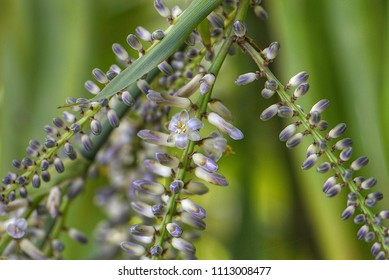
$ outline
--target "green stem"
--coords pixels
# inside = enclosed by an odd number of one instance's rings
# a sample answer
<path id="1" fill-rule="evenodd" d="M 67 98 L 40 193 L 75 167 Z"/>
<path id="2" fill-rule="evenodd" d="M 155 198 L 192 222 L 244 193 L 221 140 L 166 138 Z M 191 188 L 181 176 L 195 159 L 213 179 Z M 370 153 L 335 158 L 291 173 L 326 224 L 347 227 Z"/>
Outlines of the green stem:
<path id="1" fill-rule="evenodd" d="M 327 140 L 316 130 L 311 128 L 306 113 L 292 101 L 290 96 L 286 91 L 283 84 L 281 83 L 268 67 L 263 57 L 261 56 L 259 48 L 248 39 L 244 41 L 239 42 L 240 47 L 251 56 L 261 71 L 266 75 L 267 79 L 276 81 L 278 85 L 277 92 L 281 100 L 296 112 L 297 112 L 297 116 L 305 130 L 310 132 L 310 134 L 316 143 Z M 332 148 L 329 146 L 324 149 L 324 153 L 334 168 L 338 178 L 342 180 L 345 186 L 347 186 L 350 190 L 358 195 L 358 206 L 363 214 L 365 214 L 369 222 L 369 225 L 376 234 L 378 240 L 381 244 L 384 251 L 389 255 L 389 245 L 385 245 L 385 235 L 383 227 L 374 223 L 375 215 L 369 207 L 364 204 L 364 197 L 360 192 L 357 186 L 353 180 L 344 180 L 341 175 L 345 173 L 346 169 L 339 161 L 338 157 L 333 153 Z"/>
<path id="2" fill-rule="evenodd" d="M 178 193 L 171 196 L 167 204 L 168 210 L 161 223 L 160 231 L 153 246 L 161 246 L 163 249 L 163 244 L 168 234 L 166 227 L 167 224 L 171 222 L 176 213 L 177 203 L 180 198 L 180 194 Z M 230 47 L 233 42 L 232 31 L 232 27 L 230 27 L 226 33 L 226 38 L 223 43 L 208 71 L 208 72 L 213 74 L 216 78 L 228 53 Z M 196 143 L 192 141 L 190 141 L 187 148 L 184 151 L 181 157 L 182 166 L 177 171 L 175 178 L 175 180 L 180 180 L 184 181 L 186 173 L 191 164 L 191 160 L 190 156 L 194 151 Z M 196 118 L 202 118 L 207 110 L 207 105 L 213 90 L 213 85 L 208 93 L 200 96 L 196 103 L 199 110 L 196 111 Z M 235 18 L 235 20 L 242 20 L 246 14 L 250 1 L 248 0 L 242 0 L 238 8 Z M 153 257 L 153 259 L 159 259 L 162 257 Z"/>

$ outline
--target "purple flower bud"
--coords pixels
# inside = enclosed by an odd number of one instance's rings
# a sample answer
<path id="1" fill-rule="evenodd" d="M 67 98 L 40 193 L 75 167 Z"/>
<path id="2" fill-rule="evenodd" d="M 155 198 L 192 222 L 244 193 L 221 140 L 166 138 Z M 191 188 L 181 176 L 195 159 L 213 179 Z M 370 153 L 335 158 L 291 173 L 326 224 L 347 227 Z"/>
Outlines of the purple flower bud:
<path id="1" fill-rule="evenodd" d="M 112 45 L 112 49 L 114 53 L 118 58 L 120 60 L 126 62 L 131 61 L 128 53 L 121 44 L 115 43 Z"/>
<path id="2" fill-rule="evenodd" d="M 328 136 L 328 137 L 333 138 L 331 139 L 337 138 L 343 134 L 346 131 L 347 127 L 345 123 L 341 123 L 337 125 L 334 128 L 329 131 Z"/>
<path id="3" fill-rule="evenodd" d="M 339 150 L 344 150 L 344 149 L 352 146 L 353 142 L 351 138 L 345 138 L 340 140 L 334 145 L 334 149 Z"/>
<path id="4" fill-rule="evenodd" d="M 369 226 L 365 224 L 366 225 L 364 225 L 358 230 L 357 234 L 357 238 L 360 240 L 364 239 L 366 235 L 369 230 Z"/>
<path id="5" fill-rule="evenodd" d="M 76 119 L 75 115 L 67 111 L 64 111 L 63 114 L 63 118 L 69 123 L 73 123 L 77 120 Z"/>
<path id="6" fill-rule="evenodd" d="M 194 216 L 187 212 L 182 212 L 180 216 L 182 222 L 196 229 L 200 230 L 204 230 L 206 227 L 206 226 L 205 222 L 201 219 Z"/>
<path id="7" fill-rule="evenodd" d="M 354 170 L 358 170 L 362 168 L 363 167 L 368 164 L 369 160 L 367 157 L 363 156 L 361 157 L 360 157 L 355 160 L 354 160 L 350 166 L 351 169 Z"/>
<path id="8" fill-rule="evenodd" d="M 174 193 L 179 193 L 182 189 L 184 186 L 184 182 L 180 180 L 177 180 L 173 181 L 170 185 L 170 190 Z"/>
<path id="9" fill-rule="evenodd" d="M 181 236 L 183 231 L 181 227 L 178 224 L 174 223 L 168 223 L 166 226 L 167 231 L 171 234 L 170 235 L 177 238 Z"/>
<path id="10" fill-rule="evenodd" d="M 231 122 L 232 120 L 233 122 L 233 117 L 231 112 L 220 100 L 216 99 L 211 99 L 208 103 L 208 108 L 209 106 L 210 110 L 216 113 L 227 121 Z"/>
<path id="11" fill-rule="evenodd" d="M 54 161 L 54 166 L 57 172 L 59 173 L 63 173 L 65 169 L 64 165 L 62 161 L 59 157 L 56 157 Z"/>
<path id="12" fill-rule="evenodd" d="M 266 80 L 265 85 L 264 85 L 266 89 L 273 91 L 277 90 L 278 88 L 278 83 L 274 80 Z"/>
<path id="13" fill-rule="evenodd" d="M 342 189 L 342 185 L 340 184 L 336 184 L 334 185 L 328 189 L 325 193 L 327 197 L 333 197 L 337 195 L 341 190 Z"/>
<path id="14" fill-rule="evenodd" d="M 237 20 L 239 21 L 235 21 L 233 25 L 234 31 L 236 35 L 237 36 L 241 38 L 242 38 L 246 35 L 247 31 L 247 27 L 245 23 L 241 21 Z M 224 20 L 223 22 L 223 28 L 224 26 Z"/>
<path id="15" fill-rule="evenodd" d="M 95 68 L 92 70 L 92 74 L 97 81 L 102 84 L 105 84 L 109 82 L 109 81 L 106 75 L 102 70 L 98 68 Z"/>
<path id="16" fill-rule="evenodd" d="M 203 95 L 209 92 L 213 86 L 215 81 L 215 77 L 212 73 L 208 73 L 199 81 L 200 83 L 200 93 Z"/>
<path id="17" fill-rule="evenodd" d="M 81 131 L 81 127 L 78 123 L 74 123 L 70 126 L 70 130 L 71 129 L 73 133 L 77 133 Z"/>
<path id="18" fill-rule="evenodd" d="M 376 256 L 381 248 L 381 244 L 379 242 L 375 242 L 372 246 L 371 249 L 371 253 L 374 255 L 372 256 Z"/>
<path id="19" fill-rule="evenodd" d="M 100 92 L 100 88 L 92 81 L 88 80 L 89 81 L 86 81 L 84 85 L 87 90 L 91 93 L 95 95 L 99 93 Z"/>
<path id="20" fill-rule="evenodd" d="M 379 212 L 378 216 L 382 219 L 389 219 L 389 210 L 381 210 L 383 211 Z"/>
<path id="21" fill-rule="evenodd" d="M 165 205 L 160 204 L 156 204 L 151 207 L 151 211 L 153 212 L 154 216 L 158 216 L 157 217 L 161 216 L 165 214 L 166 210 L 164 206 Z"/>
<path id="22" fill-rule="evenodd" d="M 316 128 L 320 131 L 324 131 L 328 129 L 328 125 L 329 126 L 327 121 L 325 120 L 320 120 L 320 121 L 316 126 Z"/>
<path id="23" fill-rule="evenodd" d="M 137 51 L 141 52 L 143 51 L 143 47 L 142 44 L 137 37 L 133 34 L 129 34 L 127 37 L 127 42 L 130 46 L 132 48 Z"/>
<path id="24" fill-rule="evenodd" d="M 270 119 L 276 115 L 278 111 L 278 106 L 277 104 L 273 104 L 267 108 L 261 113 L 260 118 L 262 121 L 266 121 Z"/>
<path id="25" fill-rule="evenodd" d="M 150 171 L 157 175 L 168 178 L 169 177 L 172 175 L 172 171 L 171 168 L 161 165 L 158 161 L 154 160 L 145 160 L 144 163 L 145 167 Z"/>
<path id="26" fill-rule="evenodd" d="M 351 148 L 353 147 L 348 147 L 341 151 L 340 156 L 339 156 L 342 161 L 347 161 L 351 158 L 353 149 Z"/>
<path id="27" fill-rule="evenodd" d="M 157 245 L 153 246 L 150 250 L 151 255 L 154 256 L 160 256 L 163 252 L 163 248 L 161 246 Z"/>
<path id="28" fill-rule="evenodd" d="M 32 180 L 32 184 L 34 188 L 39 188 L 41 184 L 40 176 L 38 174 L 34 174 Z"/>
<path id="29" fill-rule="evenodd" d="M 316 162 L 318 158 L 318 155 L 316 154 L 311 154 L 310 156 L 305 159 L 301 166 L 301 167 L 303 170 L 307 170 L 311 168 Z"/>
<path id="30" fill-rule="evenodd" d="M 25 231 L 27 228 L 28 224 L 25 218 L 19 218 L 13 222 L 8 224 L 6 228 L 7 233 L 13 238 L 16 239 L 20 239 L 24 237 L 25 235 Z"/>
<path id="31" fill-rule="evenodd" d="M 310 113 L 309 123 L 314 126 L 318 124 L 320 122 L 321 118 L 320 113 L 316 111 L 314 111 Z"/>
<path id="32" fill-rule="evenodd" d="M 218 166 L 216 163 L 216 162 L 200 153 L 196 153 L 192 155 L 193 162 L 198 166 L 209 172 L 214 172 L 218 170 Z"/>
<path id="33" fill-rule="evenodd" d="M 141 26 L 138 26 L 135 30 L 136 33 L 138 37 L 145 41 L 150 41 L 152 40 L 151 35 L 151 33 L 145 28 Z"/>
<path id="34" fill-rule="evenodd" d="M 115 110 L 111 109 L 110 108 L 107 112 L 107 118 L 110 124 L 113 128 L 117 128 L 119 126 L 120 122 L 119 118 Z"/>
<path id="35" fill-rule="evenodd" d="M 100 135 L 102 131 L 102 126 L 99 120 L 98 120 L 94 118 L 93 118 L 90 124 L 91 132 L 95 135 Z"/>
<path id="36" fill-rule="evenodd" d="M 329 171 L 331 167 L 331 164 L 328 162 L 323 162 L 325 163 L 321 163 L 317 168 L 317 172 L 321 173 L 325 173 Z"/>
<path id="37" fill-rule="evenodd" d="M 354 223 L 357 224 L 361 224 L 366 222 L 366 216 L 363 214 L 358 214 L 358 215 L 354 217 Z"/>
<path id="38" fill-rule="evenodd" d="M 268 14 L 265 9 L 261 6 L 259 5 L 255 5 L 254 8 L 254 12 L 257 17 L 262 20 L 267 20 L 268 18 Z"/>
<path id="39" fill-rule="evenodd" d="M 366 190 L 370 189 L 376 185 L 377 181 L 377 179 L 373 177 L 371 177 L 363 181 L 360 185 L 361 188 Z"/>
<path id="40" fill-rule="evenodd" d="M 165 105 L 183 109 L 189 108 L 192 105 L 191 100 L 185 97 L 173 96 L 166 93 L 160 93 L 153 90 L 149 90 L 147 96 L 149 100 L 154 102 L 159 105 Z"/>
<path id="41" fill-rule="evenodd" d="M 166 5 L 163 0 L 155 0 L 154 2 L 154 6 L 157 11 L 162 17 L 167 18 L 171 16 L 171 13 L 169 9 Z"/>
<path id="42" fill-rule="evenodd" d="M 162 62 L 158 65 L 158 69 L 164 74 L 168 76 L 172 74 L 174 71 L 174 70 L 170 64 L 168 62 L 164 61 Z"/>
<path id="43" fill-rule="evenodd" d="M 55 187 L 50 190 L 50 191 L 46 204 L 48 211 L 53 218 L 57 217 L 59 214 L 59 209 L 61 202 L 61 191 L 59 187 Z"/>
<path id="44" fill-rule="evenodd" d="M 202 74 L 197 74 L 197 75 L 193 77 L 190 81 L 176 91 L 175 95 L 177 96 L 184 97 L 189 97 L 193 95 L 195 93 L 199 86 L 200 81 L 203 76 Z"/>
<path id="45" fill-rule="evenodd" d="M 298 86 L 295 90 L 293 96 L 296 98 L 303 96 L 308 92 L 309 88 L 309 83 L 304 82 L 299 85 Z"/>
<path id="46" fill-rule="evenodd" d="M 297 127 L 296 124 L 291 124 L 286 127 L 280 132 L 279 137 L 280 141 L 287 141 L 295 132 Z"/>
<path id="47" fill-rule="evenodd" d="M 281 45 L 277 42 L 272 42 L 269 46 L 262 51 L 262 55 L 264 56 L 266 60 L 271 60 L 275 59 L 278 54 L 280 46 Z"/>
<path id="48" fill-rule="evenodd" d="M 286 87 L 289 88 L 295 86 L 297 86 L 306 81 L 309 77 L 308 73 L 304 72 L 301 72 L 297 74 L 290 79 Z"/>
<path id="49" fill-rule="evenodd" d="M 121 248 L 127 253 L 131 255 L 139 257 L 145 254 L 146 251 L 144 247 L 143 246 L 132 242 L 126 241 L 120 243 Z"/>
<path id="50" fill-rule="evenodd" d="M 47 170 L 50 164 L 48 160 L 44 159 L 41 161 L 40 168 L 40 170 L 44 171 Z"/>
<path id="51" fill-rule="evenodd" d="M 320 112 L 318 113 L 322 113 L 327 107 L 328 109 L 329 104 L 329 100 L 325 99 L 319 101 L 311 108 L 310 113 L 311 113 L 315 111 Z"/>
<path id="52" fill-rule="evenodd" d="M 131 206 L 137 213 L 149 218 L 153 218 L 155 217 L 153 212 L 152 211 L 152 207 L 146 203 L 142 201 L 133 201 L 132 203 L 131 201 Z"/>
<path id="53" fill-rule="evenodd" d="M 303 138 L 303 133 L 298 133 L 294 135 L 289 138 L 286 142 L 286 147 L 290 149 L 294 148 L 299 144 L 300 144 Z"/>
<path id="54" fill-rule="evenodd" d="M 172 142 L 168 142 L 169 134 L 166 134 L 161 132 L 149 130 L 140 130 L 137 135 L 143 140 L 146 142 L 157 145 L 172 147 L 176 145 Z"/>
<path id="55" fill-rule="evenodd" d="M 278 109 L 277 113 L 279 117 L 284 118 L 289 118 L 293 117 L 294 113 L 293 109 L 287 106 L 280 106 Z"/>
<path id="56" fill-rule="evenodd" d="M 83 134 L 81 138 L 81 140 L 82 144 L 85 149 L 85 150 L 90 151 L 93 149 L 93 143 L 91 139 L 88 134 Z"/>
<path id="57" fill-rule="evenodd" d="M 261 94 L 263 98 L 268 99 L 272 97 L 274 95 L 275 91 L 265 88 L 263 90 L 262 88 Z"/>
<path id="58" fill-rule="evenodd" d="M 365 237 L 365 239 L 364 237 L 365 242 L 369 243 L 373 241 L 374 240 L 376 236 L 374 232 L 368 232 Z"/>
<path id="59" fill-rule="evenodd" d="M 179 6 L 174 6 L 171 11 L 173 19 L 175 19 L 182 14 L 183 11 L 182 10 Z"/>
<path id="60" fill-rule="evenodd" d="M 213 173 L 208 172 L 203 169 L 199 167 L 198 166 L 195 170 L 195 175 L 199 178 L 210 183 L 221 186 L 227 186 L 228 184 L 227 180 L 226 179 L 223 175 L 220 174 L 215 172 Z"/>
<path id="61" fill-rule="evenodd" d="M 154 182 L 146 180 L 137 180 L 132 183 L 133 188 L 144 193 L 156 196 L 159 196 L 165 193 L 165 187 L 161 184 Z"/>
<path id="62" fill-rule="evenodd" d="M 162 40 L 165 36 L 165 34 L 163 30 L 159 29 L 158 29 L 154 31 L 151 36 L 153 40 Z"/>
<path id="63" fill-rule="evenodd" d="M 206 193 L 210 190 L 209 189 L 205 184 L 199 182 L 191 181 L 189 183 L 185 185 L 183 190 L 185 194 L 192 194 L 201 195 Z"/>
<path id="64" fill-rule="evenodd" d="M 210 123 L 216 127 L 222 132 L 228 134 L 232 139 L 237 140 L 243 139 L 244 136 L 242 132 L 237 128 L 231 124 L 229 123 L 220 116 L 217 114 L 213 112 L 212 112 L 208 114 L 207 118 L 209 122 Z"/>
<path id="65" fill-rule="evenodd" d="M 353 204 L 352 206 L 348 206 L 343 212 L 340 219 L 345 220 L 349 218 L 354 214 L 355 210 L 355 206 Z"/>
<path id="66" fill-rule="evenodd" d="M 153 226 L 149 226 L 141 224 L 137 224 L 132 226 L 131 225 L 130 232 L 131 234 L 137 236 L 153 236 L 155 233 L 155 229 Z"/>
<path id="67" fill-rule="evenodd" d="M 248 72 L 250 73 L 243 74 L 238 77 L 235 81 L 235 84 L 238 86 L 242 86 L 247 85 L 253 82 L 258 79 L 258 75 L 257 74 L 253 72 Z"/>
<path id="68" fill-rule="evenodd" d="M 181 205 L 184 211 L 188 212 L 189 213 L 195 217 L 200 219 L 204 219 L 206 217 L 206 213 L 205 209 L 198 205 L 192 201 L 188 199 L 185 199 L 181 201 Z"/>
<path id="69" fill-rule="evenodd" d="M 135 103 L 135 101 L 133 97 L 130 93 L 129 91 L 123 91 L 121 95 L 121 99 L 123 102 L 125 104 L 130 107 L 134 105 Z"/>
<path id="70" fill-rule="evenodd" d="M 158 161 L 161 164 L 168 167 L 172 168 L 176 168 L 179 166 L 180 162 L 178 158 L 172 156 L 167 153 L 157 152 L 155 155 L 155 157 Z"/>

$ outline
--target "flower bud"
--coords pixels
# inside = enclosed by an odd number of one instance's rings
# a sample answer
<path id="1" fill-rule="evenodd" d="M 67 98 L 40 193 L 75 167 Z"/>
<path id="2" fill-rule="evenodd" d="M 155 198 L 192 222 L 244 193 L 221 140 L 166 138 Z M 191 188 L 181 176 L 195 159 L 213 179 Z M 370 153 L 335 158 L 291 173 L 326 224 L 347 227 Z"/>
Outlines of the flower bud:
<path id="1" fill-rule="evenodd" d="M 235 21 L 233 25 L 234 31 L 237 37 L 243 38 L 246 34 L 247 32 L 247 28 L 245 23 L 241 21 L 237 20 L 239 21 Z M 224 21 L 223 24 L 224 26 Z"/>
<path id="2" fill-rule="evenodd" d="M 273 104 L 267 108 L 261 113 L 260 118 L 262 121 L 266 121 L 270 119 L 276 115 L 278 111 L 278 106 L 277 104 Z"/>
<path id="3" fill-rule="evenodd" d="M 262 55 L 267 59 L 265 60 L 271 60 L 275 59 L 278 54 L 280 46 L 281 45 L 277 42 L 272 42 L 269 46 L 262 51 Z"/>
<path id="4" fill-rule="evenodd" d="M 224 133 L 228 134 L 231 138 L 235 140 L 239 140 L 243 138 L 244 136 L 242 132 L 237 128 L 223 119 L 222 117 L 217 114 L 213 112 L 212 112 L 208 114 L 207 118 L 209 122 L 210 123 L 216 127 L 221 131 Z"/>
<path id="5" fill-rule="evenodd" d="M 177 238 L 181 236 L 183 231 L 181 227 L 178 224 L 174 223 L 168 223 L 166 226 L 167 231 L 172 235 L 172 236 Z"/>
<path id="6" fill-rule="evenodd" d="M 223 175 L 220 174 L 215 172 L 213 173 L 208 172 L 203 169 L 199 167 L 198 166 L 195 170 L 195 175 L 199 178 L 205 181 L 216 185 L 223 186 L 227 186 L 228 184 L 227 180 L 226 179 Z"/>
<path id="7" fill-rule="evenodd" d="M 303 71 L 297 74 L 290 79 L 286 87 L 289 88 L 295 86 L 297 86 L 306 81 L 309 77 L 308 73 Z"/>
<path id="8" fill-rule="evenodd" d="M 125 241 L 120 243 L 121 248 L 127 253 L 128 253 L 131 255 L 140 257 L 140 256 L 144 255 L 146 251 L 144 247 L 143 246 L 133 242 Z"/>

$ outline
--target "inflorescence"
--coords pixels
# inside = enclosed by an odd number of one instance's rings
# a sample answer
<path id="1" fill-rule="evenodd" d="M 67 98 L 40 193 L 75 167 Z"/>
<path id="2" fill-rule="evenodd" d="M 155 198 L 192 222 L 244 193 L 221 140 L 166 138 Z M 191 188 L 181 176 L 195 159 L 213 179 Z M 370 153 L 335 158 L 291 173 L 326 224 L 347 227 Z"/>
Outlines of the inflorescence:
<path id="1" fill-rule="evenodd" d="M 232 113 L 222 101 L 211 96 L 223 61 L 228 54 L 232 54 L 234 45 L 238 46 L 253 58 L 260 70 L 240 75 L 235 82 L 239 87 L 263 78 L 267 78 L 261 95 L 268 100 L 278 93 L 280 100 L 263 111 L 259 119 L 266 121 L 277 115 L 282 118 L 293 120 L 278 135 L 288 148 L 294 148 L 309 136 L 313 138 L 301 167 L 304 171 L 316 165 L 319 173 L 333 172 L 322 188 L 327 197 L 335 197 L 343 188 L 349 191 L 347 206 L 340 218 L 347 219 L 354 216 L 354 222 L 361 225 L 356 237 L 373 243 L 371 250 L 376 259 L 384 259 L 389 257 L 389 231 L 381 222 L 389 217 L 388 209 L 374 214 L 371 208 L 383 197 L 381 192 L 368 192 L 378 182 L 374 177 L 367 178 L 353 175 L 368 163 L 368 157 L 358 157 L 349 164 L 352 154 L 352 139 L 346 138 L 340 139 L 346 129 L 346 124 L 338 124 L 327 132 L 329 125 L 322 117 L 322 113 L 329 105 L 329 100 L 320 100 L 306 114 L 296 102 L 309 91 L 308 74 L 303 71 L 291 78 L 287 84 L 280 83 L 267 66 L 276 58 L 280 45 L 276 41 L 261 51 L 247 36 L 247 27 L 244 21 L 244 10 L 251 6 L 258 17 L 265 20 L 268 16 L 260 1 L 245 1 L 226 0 L 208 16 L 208 20 L 190 34 L 183 45 L 168 58 L 156 65 L 154 70 L 131 86 L 120 91 L 111 97 L 95 101 L 82 98 L 68 98 L 62 117 L 53 117 L 52 124 L 44 127 L 46 135 L 43 143 L 31 139 L 26 150 L 28 157 L 11 162 L 17 172 L 9 172 L 3 179 L 0 188 L 0 215 L 6 217 L 0 221 L 0 254 L 6 258 L 30 258 L 35 259 L 60 258 L 65 244 L 59 239 L 62 232 L 82 244 L 88 241 L 86 235 L 75 228 L 67 226 L 66 217 L 70 204 L 83 190 L 87 181 L 102 173 L 109 179 L 109 184 L 96 191 L 95 202 L 106 214 L 107 218 L 98 224 L 95 233 L 96 241 L 102 245 L 96 258 L 114 258 L 119 247 L 131 258 L 154 259 L 196 258 L 196 249 L 193 243 L 205 227 L 206 210 L 196 202 L 195 195 L 203 195 L 209 191 L 208 185 L 228 186 L 227 178 L 219 172 L 218 161 L 231 150 L 229 141 L 243 139 L 243 132 L 233 125 Z M 161 0 L 154 0 L 154 7 L 169 25 L 168 29 L 151 31 L 142 26 L 137 27 L 134 34 L 128 34 L 126 42 L 142 58 L 170 32 L 183 12 L 179 6 L 170 8 Z M 92 71 L 94 80 L 85 81 L 85 88 L 96 96 L 126 68 L 131 66 L 135 60 L 122 44 L 114 43 L 112 49 L 118 61 L 106 71 L 96 68 Z"/>

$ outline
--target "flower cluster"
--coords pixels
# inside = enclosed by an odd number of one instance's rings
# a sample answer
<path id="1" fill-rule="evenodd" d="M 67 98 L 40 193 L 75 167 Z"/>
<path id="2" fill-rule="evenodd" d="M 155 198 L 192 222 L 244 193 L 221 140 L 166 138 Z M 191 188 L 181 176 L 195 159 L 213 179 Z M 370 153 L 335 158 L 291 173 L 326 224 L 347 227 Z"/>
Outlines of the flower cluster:
<path id="1" fill-rule="evenodd" d="M 279 43 L 273 42 L 266 48 L 261 50 L 248 39 L 244 40 L 240 39 L 237 44 L 253 57 L 259 68 L 259 72 L 243 74 L 237 78 L 236 84 L 240 86 L 250 83 L 261 77 L 266 77 L 265 85 L 260 94 L 266 99 L 270 99 L 276 92 L 281 99 L 264 110 L 259 117 L 263 121 L 267 121 L 276 116 L 285 119 L 293 120 L 279 133 L 279 139 L 285 143 L 287 148 L 295 148 L 308 136 L 313 137 L 313 142 L 308 146 L 304 160 L 301 165 L 302 170 L 307 170 L 317 165 L 316 170 L 320 173 L 333 172 L 321 188 L 327 197 L 334 197 L 343 189 L 347 189 L 349 193 L 346 207 L 340 218 L 345 220 L 355 215 L 354 222 L 362 225 L 358 231 L 357 238 L 373 244 L 370 250 L 376 259 L 389 259 L 389 229 L 383 224 L 383 220 L 389 218 L 389 210 L 383 210 L 374 215 L 372 207 L 384 197 L 381 192 L 369 192 L 375 185 L 377 181 L 374 177 L 367 178 L 357 175 L 358 171 L 369 163 L 368 157 L 361 156 L 351 161 L 353 150 L 352 146 L 353 142 L 351 138 L 342 138 L 347 128 L 346 123 L 340 123 L 329 129 L 329 123 L 321 116 L 329 105 L 329 100 L 325 99 L 319 101 L 306 113 L 297 103 L 298 99 L 304 96 L 309 91 L 309 74 L 303 71 L 290 78 L 287 84 L 283 85 L 273 74 L 268 67 L 279 51 Z M 241 38 L 241 33 L 238 29 L 235 34 Z"/>

